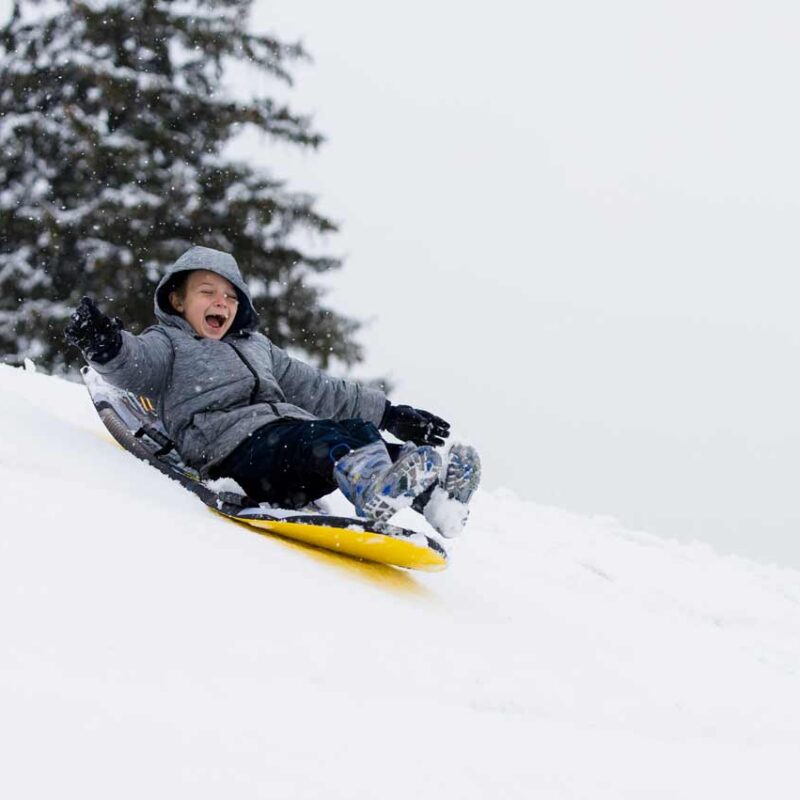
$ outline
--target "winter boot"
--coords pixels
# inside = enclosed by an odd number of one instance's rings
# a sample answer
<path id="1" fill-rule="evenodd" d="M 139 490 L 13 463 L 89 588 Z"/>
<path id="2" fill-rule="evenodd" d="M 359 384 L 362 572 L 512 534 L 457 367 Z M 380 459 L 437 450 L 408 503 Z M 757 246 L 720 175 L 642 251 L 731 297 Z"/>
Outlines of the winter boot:
<path id="1" fill-rule="evenodd" d="M 436 482 L 441 470 L 441 458 L 433 448 L 426 446 L 406 448 L 393 464 L 385 445 L 381 440 L 352 451 L 335 462 L 334 477 L 343 493 L 354 505 L 357 515 L 379 522 L 385 522 L 399 510 L 412 504 L 414 498 Z"/>
<path id="2" fill-rule="evenodd" d="M 437 483 L 414 499 L 413 508 L 424 516 L 431 526 L 444 537 L 453 538 L 462 532 L 469 514 L 468 504 L 480 484 L 481 468 L 480 458 L 474 447 L 455 442 L 449 449 Z"/>
<path id="3" fill-rule="evenodd" d="M 460 443 L 453 443 L 449 450 L 443 470 L 443 476 L 440 482 L 442 487 L 447 493 L 450 498 L 467 505 L 479 486 L 481 475 L 481 463 L 477 450 L 472 446 Z"/>

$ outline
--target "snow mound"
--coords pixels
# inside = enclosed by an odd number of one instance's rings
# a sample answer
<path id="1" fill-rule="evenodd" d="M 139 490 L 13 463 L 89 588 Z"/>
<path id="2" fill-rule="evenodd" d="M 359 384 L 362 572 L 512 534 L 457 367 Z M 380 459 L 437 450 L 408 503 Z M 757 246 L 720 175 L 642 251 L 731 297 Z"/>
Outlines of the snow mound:
<path id="1" fill-rule="evenodd" d="M 798 792 L 794 764 L 800 733 L 800 574 L 627 530 L 611 519 L 591 519 L 523 501 L 508 491 L 477 492 L 464 536 L 449 543 L 452 567 L 439 575 L 414 574 L 358 562 L 252 532 L 215 516 L 189 493 L 111 444 L 82 386 L 25 370 L 0 367 L 0 484 L 4 488 L 0 542 L 0 794 L 5 797 L 140 798 L 146 796 L 208 798 L 576 798 L 794 798 Z M 425 525 L 409 510 L 400 522 Z"/>

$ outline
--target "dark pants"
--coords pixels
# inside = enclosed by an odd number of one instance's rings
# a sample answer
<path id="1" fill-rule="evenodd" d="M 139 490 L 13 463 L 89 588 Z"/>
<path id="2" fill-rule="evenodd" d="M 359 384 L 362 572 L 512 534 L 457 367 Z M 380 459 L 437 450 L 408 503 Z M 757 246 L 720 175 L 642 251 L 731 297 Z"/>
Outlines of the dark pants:
<path id="1" fill-rule="evenodd" d="M 334 462 L 349 452 L 382 439 L 374 424 L 358 419 L 309 421 L 285 419 L 274 422 L 256 431 L 212 470 L 214 477 L 232 477 L 254 500 L 292 509 L 299 508 L 335 490 L 338 486 L 333 476 Z M 393 461 L 398 457 L 401 445 L 386 444 Z"/>

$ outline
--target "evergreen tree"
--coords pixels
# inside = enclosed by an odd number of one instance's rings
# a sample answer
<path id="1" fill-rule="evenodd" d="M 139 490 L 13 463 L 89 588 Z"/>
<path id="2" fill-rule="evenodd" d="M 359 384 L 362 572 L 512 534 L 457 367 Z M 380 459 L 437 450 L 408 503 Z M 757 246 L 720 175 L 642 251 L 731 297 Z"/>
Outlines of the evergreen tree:
<path id="1" fill-rule="evenodd" d="M 276 139 L 309 148 L 322 142 L 308 120 L 267 96 L 236 100 L 224 89 L 225 66 L 236 59 L 289 86 L 291 65 L 307 56 L 302 47 L 246 30 L 251 0 L 55 0 L 40 6 L 35 0 L 15 0 L 12 18 L 0 34 L 0 194 L 0 355 L 5 363 L 19 363 L 26 355 L 59 372 L 71 368 L 79 357 L 62 343 L 62 327 L 82 294 L 91 294 L 135 332 L 152 322 L 152 292 L 165 267 L 193 243 L 233 252 L 246 275 L 265 329 L 276 344 L 293 346 L 324 367 L 334 355 L 349 365 L 361 359 L 360 347 L 351 338 L 359 325 L 326 308 L 312 276 L 340 266 L 338 259 L 305 253 L 296 243 L 298 230 L 333 232 L 334 224 L 314 210 L 314 198 L 289 190 L 266 172 L 226 156 L 223 150 L 243 125 L 252 125 Z"/>

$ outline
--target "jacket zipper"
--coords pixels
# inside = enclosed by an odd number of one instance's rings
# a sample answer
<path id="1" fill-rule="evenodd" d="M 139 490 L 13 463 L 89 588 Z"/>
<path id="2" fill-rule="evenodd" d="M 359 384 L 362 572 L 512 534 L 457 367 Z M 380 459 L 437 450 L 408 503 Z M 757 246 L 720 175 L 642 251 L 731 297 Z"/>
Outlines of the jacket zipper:
<path id="1" fill-rule="evenodd" d="M 260 379 L 255 369 L 245 357 L 233 344 L 228 342 L 228 343 L 243 363 L 253 376 L 255 381 L 254 387 L 251 393 L 249 403 L 250 405 L 254 405 L 261 386 Z M 277 417 L 280 417 L 277 407 L 271 402 L 267 402 Z"/>

